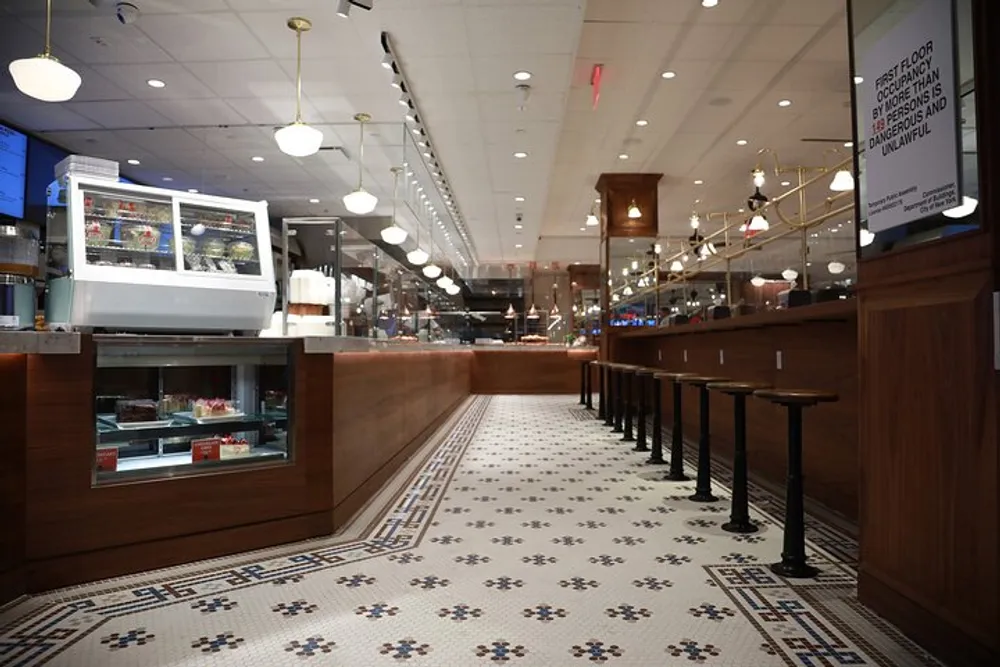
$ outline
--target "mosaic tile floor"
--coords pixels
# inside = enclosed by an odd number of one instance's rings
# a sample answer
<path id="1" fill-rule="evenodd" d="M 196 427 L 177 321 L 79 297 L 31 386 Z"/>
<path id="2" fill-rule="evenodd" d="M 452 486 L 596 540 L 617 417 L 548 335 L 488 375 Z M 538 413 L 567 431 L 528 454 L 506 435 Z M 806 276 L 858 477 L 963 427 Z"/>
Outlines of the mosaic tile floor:
<path id="1" fill-rule="evenodd" d="M 686 500 L 694 484 L 657 481 L 664 468 L 641 465 L 643 458 L 575 406 L 572 397 L 515 397 L 474 398 L 368 533 L 356 541 L 319 540 L 61 591 L 30 599 L 0 614 L 0 666 L 46 665 L 79 667 L 241 665 L 267 667 L 304 664 L 361 667 L 398 664 L 455 667 L 495 664 L 554 667 L 593 664 L 632 666 L 705 664 L 721 666 L 938 665 L 854 599 L 856 543 L 837 531 L 810 521 L 810 560 L 823 570 L 817 581 L 785 581 L 766 568 L 780 553 L 779 499 L 754 488 L 756 535 L 731 535 L 719 529 L 728 514 L 729 491 L 717 484 L 718 503 L 698 504 Z"/>

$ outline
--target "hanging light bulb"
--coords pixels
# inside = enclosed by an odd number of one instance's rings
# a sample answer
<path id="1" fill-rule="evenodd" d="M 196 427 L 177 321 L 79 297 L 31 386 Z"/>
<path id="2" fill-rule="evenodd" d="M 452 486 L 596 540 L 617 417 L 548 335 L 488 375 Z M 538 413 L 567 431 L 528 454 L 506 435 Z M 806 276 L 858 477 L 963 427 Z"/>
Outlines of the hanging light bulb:
<path id="1" fill-rule="evenodd" d="M 556 303 L 553 303 L 553 305 L 549 312 L 550 316 L 554 317 L 559 315 L 561 313 L 560 312 Z M 575 308 L 574 306 L 574 310 L 575 312 Z"/>
<path id="2" fill-rule="evenodd" d="M 599 219 L 592 210 L 587 216 L 586 221 L 586 226 L 592 227 L 595 226 L 599 226 Z"/>
<path id="3" fill-rule="evenodd" d="M 796 280 L 799 275 L 797 271 L 791 268 L 787 268 L 781 274 L 783 278 L 787 281 L 792 282 Z"/>
<path id="4" fill-rule="evenodd" d="M 516 312 L 514 308 L 512 302 L 503 316 L 507 319 L 514 319 L 516 316 Z"/>
<path id="5" fill-rule="evenodd" d="M 760 232 L 769 230 L 769 223 L 763 215 L 757 213 L 752 218 L 747 228 L 750 231 Z"/>
<path id="6" fill-rule="evenodd" d="M 836 172 L 835 176 L 829 186 L 830 190 L 836 192 L 853 191 L 855 188 L 855 183 L 854 178 L 850 171 L 849 171 L 843 169 Z"/>
<path id="7" fill-rule="evenodd" d="M 842 274 L 846 269 L 846 265 L 843 263 L 835 260 L 828 263 L 827 268 L 830 273 L 834 275 Z"/>
<path id="8" fill-rule="evenodd" d="M 677 273 L 684 271 L 684 266 L 682 262 L 678 260 L 674 260 L 670 266 L 670 271 Z"/>
<path id="9" fill-rule="evenodd" d="M 716 247 L 711 243 L 703 243 L 698 250 L 699 259 L 703 260 L 717 253 Z"/>
<path id="10" fill-rule="evenodd" d="M 534 304 L 533 303 L 527 314 L 525 319 L 539 319 L 540 316 Z"/>
<path id="11" fill-rule="evenodd" d="M 700 218 L 697 213 L 692 213 L 689 219 L 690 224 L 691 228 L 697 230 L 700 225 Z"/>
<path id="12" fill-rule="evenodd" d="M 637 205 L 634 199 L 633 199 L 628 209 L 627 214 L 628 219 L 641 219 L 642 213 L 640 209 Z"/>
<path id="13" fill-rule="evenodd" d="M 46 0 L 46 11 L 45 47 L 43 53 L 31 58 L 25 58 L 12 61 L 8 68 L 18 90 L 28 96 L 44 102 L 65 102 L 74 97 L 82 82 L 80 75 L 74 70 L 63 64 L 51 54 L 51 8 L 52 0 Z"/>
<path id="14" fill-rule="evenodd" d="M 363 188 L 364 152 L 364 125 L 372 119 L 368 113 L 359 113 L 354 116 L 354 120 L 358 122 L 360 131 L 358 158 L 358 165 L 359 175 L 357 188 L 343 197 L 343 203 L 349 212 L 359 215 L 365 215 L 371 213 L 375 208 L 378 202 L 378 198 Z"/>
<path id="15" fill-rule="evenodd" d="M 450 285 L 454 284 L 453 280 L 447 275 L 442 275 L 436 280 L 436 284 L 439 288 L 446 289 Z"/>
<path id="16" fill-rule="evenodd" d="M 755 168 L 752 173 L 753 183 L 756 188 L 760 188 L 764 186 L 765 182 L 765 173 L 759 168 Z"/>
<path id="17" fill-rule="evenodd" d="M 399 175 L 403 169 L 394 166 L 390 170 L 393 175 L 393 200 L 392 217 L 390 226 L 382 229 L 380 235 L 384 242 L 390 245 L 401 245 L 408 238 L 408 233 L 397 224 L 396 220 L 398 185 Z"/>
<path id="18" fill-rule="evenodd" d="M 750 283 L 755 287 L 762 287 L 767 283 L 766 279 L 759 275 L 756 275 L 751 278 Z"/>
<path id="19" fill-rule="evenodd" d="M 639 262 L 636 260 L 632 260 L 630 266 L 633 271 L 637 271 L 639 267 Z"/>
<path id="20" fill-rule="evenodd" d="M 969 216 L 976 211 L 978 204 L 978 200 L 974 198 L 966 196 L 963 196 L 962 202 L 959 206 L 943 211 L 942 214 L 946 217 L 954 219 L 958 219 Z"/>
<path id="21" fill-rule="evenodd" d="M 301 91 L 302 87 L 301 66 L 301 45 L 302 33 L 311 30 L 312 24 L 307 18 L 294 17 L 287 20 L 287 26 L 296 32 L 297 48 L 296 93 L 296 114 L 294 122 L 275 131 L 274 137 L 279 148 L 283 153 L 295 157 L 305 157 L 317 153 L 322 145 L 323 135 L 321 131 L 304 123 L 301 116 Z"/>
<path id="22" fill-rule="evenodd" d="M 422 268 L 422 272 L 424 276 L 432 280 L 438 278 L 442 273 L 442 269 L 437 265 L 433 263 L 428 264 Z"/>
<path id="23" fill-rule="evenodd" d="M 653 247 L 654 253 L 659 256 L 662 252 L 662 248 L 661 244 L 657 242 L 657 244 L 656 242 Z"/>
<path id="24" fill-rule="evenodd" d="M 861 228 L 859 235 L 859 245 L 862 247 L 866 247 L 872 244 L 875 240 L 876 234 L 867 229 Z"/>

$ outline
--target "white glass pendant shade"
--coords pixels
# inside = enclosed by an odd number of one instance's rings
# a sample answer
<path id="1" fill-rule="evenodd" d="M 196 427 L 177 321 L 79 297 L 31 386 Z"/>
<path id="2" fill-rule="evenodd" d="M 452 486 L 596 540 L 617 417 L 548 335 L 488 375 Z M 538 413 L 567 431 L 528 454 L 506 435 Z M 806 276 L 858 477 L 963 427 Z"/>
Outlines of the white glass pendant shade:
<path id="1" fill-rule="evenodd" d="M 418 247 L 407 254 L 407 259 L 413 266 L 421 266 L 427 262 L 429 258 L 429 256 L 427 252 Z"/>
<path id="2" fill-rule="evenodd" d="M 454 284 L 453 280 L 447 275 L 443 275 L 436 280 L 436 285 L 440 288 L 445 289 L 450 285 Z"/>
<path id="3" fill-rule="evenodd" d="M 458 295 L 461 291 L 461 288 L 456 284 L 453 283 L 445 288 L 446 293 L 452 296 Z"/>
<path id="4" fill-rule="evenodd" d="M 599 225 L 599 220 L 595 214 L 591 213 L 586 217 L 586 226 L 590 226 L 590 227 Z"/>
<path id="5" fill-rule="evenodd" d="M 9 65 L 9 71 L 17 88 L 25 95 L 46 102 L 64 102 L 73 98 L 81 85 L 82 80 L 79 74 L 50 55 L 42 54 L 31 58 L 14 60 Z"/>
<path id="6" fill-rule="evenodd" d="M 630 205 L 627 212 L 627 217 L 630 219 L 642 219 L 642 213 L 640 209 L 634 201 Z"/>
<path id="7" fill-rule="evenodd" d="M 829 187 L 831 191 L 839 192 L 850 191 L 854 190 L 855 186 L 855 182 L 852 173 L 846 170 L 840 170 L 836 172 L 836 174 Z"/>
<path id="8" fill-rule="evenodd" d="M 631 286 L 628 285 L 627 284 L 623 290 L 623 294 L 626 296 L 630 296 L 633 295 L 633 290 Z"/>
<path id="9" fill-rule="evenodd" d="M 322 145 L 323 135 L 321 131 L 300 121 L 296 121 L 275 131 L 274 138 L 280 150 L 284 153 L 293 157 L 305 157 L 316 154 Z"/>
<path id="10" fill-rule="evenodd" d="M 618 302 L 620 301 L 620 297 L 618 294 L 614 294 L 612 297 L 612 301 L 614 302 Z"/>
<path id="11" fill-rule="evenodd" d="M 516 317 L 516 311 L 511 303 L 505 313 L 505 318 L 512 319 Z"/>
<path id="12" fill-rule="evenodd" d="M 424 275 L 426 277 L 433 280 L 441 276 L 442 272 L 442 268 L 433 263 L 430 263 L 423 267 L 422 272 Z"/>
<path id="13" fill-rule="evenodd" d="M 680 272 L 684 270 L 684 267 L 682 262 L 678 260 L 674 260 L 670 267 L 670 271 L 675 272 Z"/>
<path id="14" fill-rule="evenodd" d="M 756 188 L 762 188 L 765 184 L 765 173 L 761 170 L 758 169 L 753 171 L 753 183 Z"/>
<path id="15" fill-rule="evenodd" d="M 749 231 L 753 231 L 757 232 L 769 230 L 769 223 L 763 215 L 755 214 L 751 220 L 748 226 Z"/>
<path id="16" fill-rule="evenodd" d="M 539 314 L 534 304 L 533 304 L 529 310 L 526 316 L 527 319 L 539 319 Z"/>
<path id="17" fill-rule="evenodd" d="M 755 287 L 762 287 L 767 283 L 766 279 L 759 275 L 755 275 L 755 276 L 751 278 L 750 283 Z"/>
<path id="18" fill-rule="evenodd" d="M 963 196 L 962 202 L 959 206 L 943 211 L 942 214 L 946 217 L 954 219 L 958 219 L 969 216 L 976 211 L 978 204 L 978 200 L 971 197 Z"/>
<path id="19" fill-rule="evenodd" d="M 781 274 L 783 278 L 787 281 L 791 282 L 796 280 L 798 276 L 798 272 L 791 268 L 787 268 Z"/>
<path id="20" fill-rule="evenodd" d="M 830 273 L 834 275 L 838 275 L 843 273 L 846 269 L 846 265 L 841 262 L 837 261 L 832 261 L 828 263 L 827 268 Z"/>
<path id="21" fill-rule="evenodd" d="M 382 229 L 380 234 L 383 241 L 388 244 L 397 246 L 402 244 L 408 237 L 408 233 L 398 225 L 394 224 Z"/>
<path id="22" fill-rule="evenodd" d="M 361 187 L 343 196 L 343 202 L 348 211 L 357 215 L 365 215 L 371 213 L 375 208 L 378 202 L 378 198 Z"/>
<path id="23" fill-rule="evenodd" d="M 876 234 L 867 229 L 861 228 L 859 235 L 859 243 L 861 247 L 866 247 L 872 244 L 875 240 Z"/>

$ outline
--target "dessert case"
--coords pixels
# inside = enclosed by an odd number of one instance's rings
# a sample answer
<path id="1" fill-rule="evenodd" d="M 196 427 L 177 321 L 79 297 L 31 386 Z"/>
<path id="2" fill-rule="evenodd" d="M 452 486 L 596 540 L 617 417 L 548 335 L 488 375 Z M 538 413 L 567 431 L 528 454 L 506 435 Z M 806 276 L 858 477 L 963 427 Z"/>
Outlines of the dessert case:
<path id="1" fill-rule="evenodd" d="M 50 207 L 46 251 L 47 272 L 46 322 L 84 330 L 226 332 L 256 332 L 268 326 L 273 310 L 276 294 L 266 202 L 250 202 L 119 183 L 98 178 L 68 175 L 63 192 L 67 207 Z"/>
<path id="2" fill-rule="evenodd" d="M 105 336 L 94 336 L 97 347 L 94 396 L 95 430 L 94 484 L 99 484 L 211 472 L 232 466 L 284 464 L 290 462 L 290 426 L 292 421 L 288 396 L 292 371 L 289 341 L 252 339 L 202 339 L 161 336 Z"/>

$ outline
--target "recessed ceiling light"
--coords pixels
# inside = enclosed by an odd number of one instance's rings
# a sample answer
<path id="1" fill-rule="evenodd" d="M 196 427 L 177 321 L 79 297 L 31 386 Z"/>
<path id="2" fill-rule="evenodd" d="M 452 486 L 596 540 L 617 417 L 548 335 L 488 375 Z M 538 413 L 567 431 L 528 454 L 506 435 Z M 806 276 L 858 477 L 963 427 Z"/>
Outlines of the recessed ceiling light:
<path id="1" fill-rule="evenodd" d="M 861 76 L 854 76 L 853 80 L 856 85 L 860 84 L 864 82 L 864 78 Z"/>
<path id="2" fill-rule="evenodd" d="M 648 125 L 648 121 L 644 119 L 638 119 L 635 124 L 640 127 L 644 127 Z"/>
<path id="3" fill-rule="evenodd" d="M 187 190 L 189 191 L 187 192 L 194 194 L 200 193 L 199 192 L 199 190 L 192 188 Z"/>
<path id="4" fill-rule="evenodd" d="M 264 158 L 260 156 L 254 156 L 250 159 L 255 162 L 263 162 Z"/>
<path id="5" fill-rule="evenodd" d="M 582 228 L 579 228 L 581 232 L 587 231 L 585 227 L 580 227 Z"/>
<path id="6" fill-rule="evenodd" d="M 791 106 L 792 102 L 792 101 L 787 99 L 783 99 L 778 101 L 778 103 L 777 103 L 779 107 L 786 107 Z"/>
<path id="7" fill-rule="evenodd" d="M 515 230 L 519 230 L 523 229 L 523 225 L 519 224 L 515 224 L 514 227 Z"/>
<path id="8" fill-rule="evenodd" d="M 161 179 L 165 182 L 172 182 L 173 180 L 173 178 L 168 176 L 169 177 L 164 177 Z"/>
<path id="9" fill-rule="evenodd" d="M 629 155 L 624 153 L 618 155 L 618 159 L 621 160 L 625 160 L 629 159 Z"/>
<path id="10" fill-rule="evenodd" d="M 518 151 L 520 152 L 514 152 L 513 155 L 516 158 L 521 159 L 526 158 L 528 154 L 526 152 L 522 152 Z"/>
<path id="11" fill-rule="evenodd" d="M 517 196 L 513 199 L 517 202 L 524 202 L 525 200 L 525 198 L 521 196 Z"/>
<path id="12" fill-rule="evenodd" d="M 785 187 L 790 186 L 790 182 L 788 181 L 782 181 L 781 184 L 781 186 Z"/>
<path id="13" fill-rule="evenodd" d="M 702 2 L 701 3 L 703 7 L 708 8 L 716 7 L 718 4 L 718 0 L 702 0 Z"/>
<path id="14" fill-rule="evenodd" d="M 673 71 L 668 70 L 661 73 L 661 78 L 666 79 L 672 79 L 676 77 L 676 73 Z"/>
<path id="15" fill-rule="evenodd" d="M 702 180 L 695 180 L 694 183 L 696 185 L 703 185 L 704 181 Z"/>
<path id="16" fill-rule="evenodd" d="M 147 79 L 147 85 L 151 87 L 159 89 L 165 87 L 166 85 L 164 81 L 157 79 Z"/>
<path id="17" fill-rule="evenodd" d="M 136 159 L 130 159 L 126 162 L 130 165 L 136 166 L 140 165 L 140 161 Z"/>
<path id="18" fill-rule="evenodd" d="M 532 75 L 530 71 L 520 70 L 522 71 L 517 71 L 513 74 L 513 78 L 518 81 L 526 81 L 531 79 Z"/>
<path id="19" fill-rule="evenodd" d="M 850 141 L 844 143 L 844 147 L 847 148 L 852 148 L 854 145 L 854 143 Z"/>
<path id="20" fill-rule="evenodd" d="M 736 142 L 738 146 L 746 146 L 748 142 L 748 141 L 744 139 L 741 139 Z"/>
<path id="21" fill-rule="evenodd" d="M 523 248 L 523 245 L 521 244 L 515 244 L 515 249 L 519 249 Z"/>
<path id="22" fill-rule="evenodd" d="M 313 204 L 317 204 L 321 202 L 320 201 L 318 198 L 311 198 L 310 200 L 309 198 L 309 203 Z"/>

